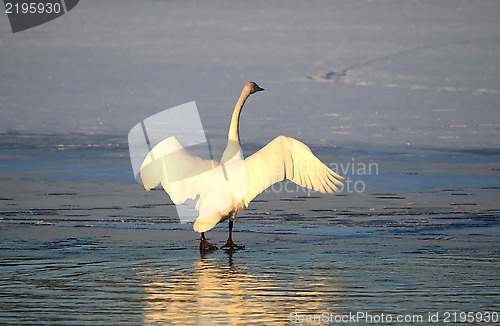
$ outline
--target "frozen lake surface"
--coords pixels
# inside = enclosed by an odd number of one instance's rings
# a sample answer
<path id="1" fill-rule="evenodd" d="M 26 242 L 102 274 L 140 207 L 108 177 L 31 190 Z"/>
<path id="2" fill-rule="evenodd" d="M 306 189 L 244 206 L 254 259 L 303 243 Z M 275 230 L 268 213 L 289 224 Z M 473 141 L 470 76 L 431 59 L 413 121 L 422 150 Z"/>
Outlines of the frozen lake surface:
<path id="1" fill-rule="evenodd" d="M 215 3 L 168 1 L 89 1 L 78 4 L 71 12 L 52 22 L 21 33 L 10 33 L 7 19 L 0 21 L 0 108 L 2 112 L 1 129 L 42 132 L 76 131 L 109 134 L 124 134 L 139 121 L 158 112 L 193 100 L 197 102 L 204 126 L 212 139 L 226 136 L 226 124 L 242 87 L 252 79 L 267 90 L 251 98 L 242 115 L 241 137 L 250 142 L 265 143 L 280 134 L 333 146 L 355 143 L 463 148 L 499 148 L 500 46 L 498 31 L 500 8 L 498 1 L 440 1 L 436 3 L 421 1 L 315 1 L 306 4 L 301 1 L 254 2 L 240 5 L 225 0 Z"/>

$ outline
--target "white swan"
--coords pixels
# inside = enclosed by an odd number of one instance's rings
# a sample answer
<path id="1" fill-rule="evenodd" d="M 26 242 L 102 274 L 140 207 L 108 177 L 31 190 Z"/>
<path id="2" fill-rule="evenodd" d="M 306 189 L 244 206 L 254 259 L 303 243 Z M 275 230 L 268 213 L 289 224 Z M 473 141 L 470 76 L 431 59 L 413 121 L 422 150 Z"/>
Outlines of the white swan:
<path id="1" fill-rule="evenodd" d="M 169 137 L 158 144 L 148 153 L 140 168 L 141 178 L 146 190 L 156 187 L 160 183 L 175 204 L 180 204 L 189 198 L 194 199 L 198 197 L 196 205 L 199 215 L 193 226 L 194 230 L 201 233 L 200 250 L 212 250 L 218 248 L 206 240 L 204 233 L 220 222 L 229 219 L 229 237 L 223 248 L 241 249 L 245 247 L 235 245 L 232 240 L 232 227 L 236 214 L 247 207 L 250 201 L 267 188 L 275 183 L 288 179 L 301 186 L 325 193 L 332 193 L 339 190 L 336 186 L 344 185 L 337 179 L 344 179 L 322 163 L 304 143 L 289 137 L 281 136 L 276 138 L 258 152 L 243 160 L 239 136 L 239 120 L 242 107 L 249 95 L 264 90 L 252 81 L 245 85 L 236 105 L 232 117 L 228 135 L 228 143 L 219 162 L 201 159 L 188 153 L 175 137 Z"/>

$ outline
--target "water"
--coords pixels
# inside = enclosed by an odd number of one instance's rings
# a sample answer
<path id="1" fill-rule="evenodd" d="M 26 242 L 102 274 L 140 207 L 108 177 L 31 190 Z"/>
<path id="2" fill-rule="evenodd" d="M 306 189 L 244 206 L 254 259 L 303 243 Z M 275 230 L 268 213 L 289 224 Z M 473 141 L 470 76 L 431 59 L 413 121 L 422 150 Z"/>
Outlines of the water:
<path id="1" fill-rule="evenodd" d="M 498 251 L 484 244 L 471 244 L 458 241 L 434 241 L 343 236 L 329 237 L 313 237 L 301 235 L 258 235 L 235 233 L 238 239 L 245 242 L 249 250 L 233 253 L 216 252 L 202 256 L 192 245 L 191 240 L 179 239 L 174 245 L 163 239 L 165 232 L 105 230 L 64 230 L 64 236 L 35 241 L 10 237 L 2 241 L 2 323 L 33 324 L 141 324 L 168 323 L 181 325 L 218 324 L 258 324 L 287 323 L 294 312 L 301 315 L 329 313 L 340 315 L 359 312 L 427 316 L 429 312 L 462 311 L 498 311 Z M 10 229 L 15 234 L 20 230 Z"/>
<path id="2" fill-rule="evenodd" d="M 286 182 L 271 188 L 258 197 L 236 220 L 234 242 L 246 245 L 246 250 L 229 253 L 222 251 L 199 254 L 197 235 L 188 224 L 179 224 L 175 209 L 163 191 L 146 192 L 134 181 L 125 141 L 121 137 L 100 135 L 10 134 L 2 139 L 0 235 L 1 239 L 0 317 L 3 324 L 173 324 L 184 325 L 217 324 L 247 325 L 288 324 L 309 318 L 332 318 L 364 313 L 372 318 L 406 316 L 428 322 L 429 314 L 438 313 L 442 325 L 447 312 L 499 312 L 499 272 L 499 156 L 496 150 L 457 151 L 416 148 L 339 147 L 311 146 L 326 164 L 336 164 L 353 182 L 362 182 L 365 188 L 361 193 L 347 189 L 333 196 L 310 193 Z M 220 246 L 227 236 L 225 223 L 207 233 L 208 239 Z M 361 164 L 377 163 L 378 168 L 363 172 Z M 263 145 L 250 144 L 245 147 L 248 155 Z M 357 324 L 368 324 L 362 317 Z M 381 320 L 375 324 L 392 324 Z"/>

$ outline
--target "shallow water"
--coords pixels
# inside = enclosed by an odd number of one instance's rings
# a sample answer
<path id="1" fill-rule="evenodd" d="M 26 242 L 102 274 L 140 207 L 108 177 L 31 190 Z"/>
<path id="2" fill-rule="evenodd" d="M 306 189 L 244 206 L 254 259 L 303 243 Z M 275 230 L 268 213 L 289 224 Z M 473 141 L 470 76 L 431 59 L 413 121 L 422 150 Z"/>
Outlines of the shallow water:
<path id="1" fill-rule="evenodd" d="M 292 313 L 303 315 L 329 313 L 340 315 L 361 312 L 373 314 L 406 314 L 427 316 L 429 312 L 462 311 L 498 311 L 498 249 L 482 242 L 447 240 L 416 240 L 359 236 L 323 236 L 260 234 L 238 231 L 234 237 L 245 243 L 248 249 L 230 254 L 222 251 L 201 255 L 193 245 L 192 234 L 186 231 L 121 230 L 60 228 L 51 226 L 2 226 L 2 232 L 11 234 L 2 240 L 2 279 L 0 283 L 2 302 L 2 319 L 4 323 L 93 324 L 139 323 L 206 324 L 264 324 L 290 322 Z M 162 239 L 171 232 L 192 236 L 174 242 Z M 26 239 L 26 232 L 44 232 L 42 236 Z M 214 239 L 223 234 L 215 233 Z"/>
<path id="2" fill-rule="evenodd" d="M 363 182 L 364 192 L 347 190 L 333 196 L 310 193 L 286 183 L 262 193 L 236 220 L 234 240 L 246 246 L 245 250 L 232 253 L 221 251 L 201 255 L 197 247 L 197 235 L 189 224 L 178 224 L 175 208 L 162 191 L 145 192 L 134 180 L 123 141 L 94 135 L 79 142 L 95 145 L 82 148 L 70 137 L 59 137 L 56 142 L 43 140 L 32 148 L 16 144 L 19 139 L 11 135 L 10 143 L 4 139 L 1 164 L 0 233 L 1 243 L 0 318 L 4 324 L 161 324 L 196 325 L 216 324 L 247 325 L 290 324 L 315 318 L 329 322 L 350 314 L 365 313 L 355 323 L 403 324 L 376 318 L 401 316 L 428 323 L 429 314 L 439 313 L 439 324 L 445 324 L 446 312 L 499 312 L 498 290 L 500 286 L 499 261 L 499 154 L 495 151 L 438 151 L 433 149 L 346 148 L 311 147 L 327 163 L 345 164 L 343 174 L 354 182 Z M 219 245 L 226 241 L 226 224 L 207 233 L 208 239 Z M 378 163 L 378 169 L 366 174 L 345 167 L 351 163 Z M 246 147 L 250 153 L 258 144 Z M 336 324 L 353 323 L 332 321 Z"/>

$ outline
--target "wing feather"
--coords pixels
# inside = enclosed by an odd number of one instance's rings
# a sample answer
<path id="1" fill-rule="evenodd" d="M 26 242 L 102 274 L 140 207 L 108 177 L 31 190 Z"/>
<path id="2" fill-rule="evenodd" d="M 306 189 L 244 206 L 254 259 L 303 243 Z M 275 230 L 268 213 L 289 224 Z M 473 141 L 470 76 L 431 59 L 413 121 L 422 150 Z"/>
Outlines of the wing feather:
<path id="1" fill-rule="evenodd" d="M 245 160 L 248 182 L 248 188 L 247 193 L 244 199 L 246 206 L 255 197 L 274 183 L 288 179 L 301 186 L 325 193 L 331 193 L 340 190 L 336 187 L 344 185 L 339 180 L 345 179 L 330 169 L 317 158 L 306 145 L 299 141 L 289 137 L 279 136 L 263 148 Z"/>
<path id="2" fill-rule="evenodd" d="M 204 160 L 199 157 L 189 154 L 182 146 L 175 137 L 169 137 L 158 144 L 150 151 L 144 160 L 140 169 L 141 177 L 145 189 L 149 190 L 161 183 L 165 191 L 175 204 L 181 204 L 188 199 L 197 199 L 195 208 L 199 213 L 193 226 L 194 231 L 204 232 L 212 228 L 229 215 L 233 207 L 232 197 L 228 190 L 228 183 L 237 191 L 240 179 L 234 178 L 227 181 L 220 163 L 209 160 Z M 240 175 L 237 161 L 226 163 L 226 170 L 235 175 Z M 242 185 L 246 185 L 246 179 Z"/>
<path id="3" fill-rule="evenodd" d="M 204 160 L 199 157 L 194 156 L 187 152 L 175 137 L 169 137 L 156 145 L 148 154 L 144 160 L 140 169 L 141 177 L 144 187 L 148 191 L 161 183 L 164 189 L 175 204 L 180 204 L 189 198 L 194 199 L 202 191 L 201 187 L 201 183 L 194 182 L 193 178 L 201 177 L 205 172 L 209 171 L 215 166 L 215 162 L 208 160 Z"/>

